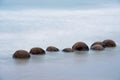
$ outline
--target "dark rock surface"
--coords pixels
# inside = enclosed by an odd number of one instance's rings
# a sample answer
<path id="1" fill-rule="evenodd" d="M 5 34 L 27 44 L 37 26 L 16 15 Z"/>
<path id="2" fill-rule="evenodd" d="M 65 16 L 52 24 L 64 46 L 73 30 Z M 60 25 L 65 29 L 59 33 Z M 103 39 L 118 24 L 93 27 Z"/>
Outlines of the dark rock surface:
<path id="1" fill-rule="evenodd" d="M 105 45 L 105 47 L 116 47 L 116 45 L 115 41 L 108 39 L 106 40 L 103 41 L 103 42 Z"/>
<path id="2" fill-rule="evenodd" d="M 88 51 L 89 49 L 89 48 L 86 43 L 82 42 L 76 42 L 72 47 L 73 50 L 76 51 Z"/>
<path id="3" fill-rule="evenodd" d="M 98 44 L 94 45 L 90 48 L 93 50 L 104 50 L 104 47 L 102 45 Z"/>
<path id="4" fill-rule="evenodd" d="M 20 59 L 24 58 L 22 59 L 30 58 L 30 54 L 25 50 L 18 50 L 13 54 L 13 58 L 22 58 Z"/>
<path id="5" fill-rule="evenodd" d="M 66 52 L 73 52 L 72 48 L 65 48 L 61 51 Z"/>
<path id="6" fill-rule="evenodd" d="M 59 49 L 53 46 L 48 46 L 50 47 L 47 47 L 46 51 L 52 52 L 56 52 L 60 50 Z"/>
<path id="7" fill-rule="evenodd" d="M 42 48 L 36 47 L 35 47 L 31 49 L 30 52 L 31 54 L 38 55 L 40 54 L 41 55 L 45 54 L 45 52 Z"/>

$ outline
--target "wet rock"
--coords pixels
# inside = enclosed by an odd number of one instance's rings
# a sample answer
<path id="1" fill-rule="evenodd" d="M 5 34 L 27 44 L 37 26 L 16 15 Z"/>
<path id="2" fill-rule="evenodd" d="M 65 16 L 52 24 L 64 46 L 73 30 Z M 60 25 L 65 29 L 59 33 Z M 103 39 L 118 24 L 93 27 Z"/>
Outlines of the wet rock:
<path id="1" fill-rule="evenodd" d="M 47 47 L 46 51 L 52 52 L 56 52 L 60 50 L 59 49 L 53 46 L 48 46 L 50 47 Z"/>
<path id="2" fill-rule="evenodd" d="M 45 52 L 42 48 L 36 47 L 35 47 L 31 49 L 30 52 L 31 54 L 38 55 L 40 54 L 41 55 L 45 54 Z"/>
<path id="3" fill-rule="evenodd" d="M 105 47 L 116 47 L 116 45 L 115 41 L 108 39 L 106 40 L 103 41 L 103 42 L 105 45 Z"/>
<path id="4" fill-rule="evenodd" d="M 71 48 L 65 48 L 61 51 L 66 52 L 73 52 L 73 49 Z"/>
<path id="5" fill-rule="evenodd" d="M 73 50 L 76 51 L 88 51 L 89 49 L 89 48 L 86 43 L 82 42 L 76 42 L 72 47 Z"/>
<path id="6" fill-rule="evenodd" d="M 103 46 L 99 44 L 96 44 L 92 46 L 91 49 L 94 50 L 104 50 L 104 47 Z"/>
<path id="7" fill-rule="evenodd" d="M 98 44 L 99 45 L 103 46 L 104 48 L 105 46 L 106 45 L 102 42 L 98 41 L 96 42 L 94 42 L 91 46 L 91 47 Z"/>
<path id="8" fill-rule="evenodd" d="M 13 54 L 13 58 L 19 58 L 23 59 L 30 58 L 30 54 L 26 51 L 24 50 L 18 50 Z"/>

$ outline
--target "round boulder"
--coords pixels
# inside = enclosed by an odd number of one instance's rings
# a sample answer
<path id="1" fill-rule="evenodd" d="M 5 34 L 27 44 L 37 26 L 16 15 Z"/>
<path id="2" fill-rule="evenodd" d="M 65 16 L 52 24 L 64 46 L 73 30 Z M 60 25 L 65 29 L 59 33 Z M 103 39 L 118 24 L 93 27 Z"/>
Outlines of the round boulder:
<path id="1" fill-rule="evenodd" d="M 53 46 L 48 46 L 50 47 L 47 47 L 46 51 L 52 52 L 56 52 L 60 50 L 59 49 Z"/>
<path id="2" fill-rule="evenodd" d="M 116 43 L 112 40 L 106 39 L 108 40 L 104 40 L 103 42 L 105 45 L 105 47 L 116 47 Z"/>
<path id="3" fill-rule="evenodd" d="M 88 51 L 89 49 L 89 48 L 86 43 L 82 42 L 76 42 L 72 47 L 73 50 L 76 51 Z"/>
<path id="4" fill-rule="evenodd" d="M 102 45 L 98 44 L 94 45 L 90 48 L 93 50 L 104 50 L 104 47 Z"/>
<path id="5" fill-rule="evenodd" d="M 71 48 L 65 48 L 61 51 L 66 52 L 73 52 L 73 49 Z"/>
<path id="6" fill-rule="evenodd" d="M 98 41 L 96 42 L 94 42 L 91 46 L 91 47 L 98 44 L 99 45 L 103 46 L 104 48 L 105 46 L 106 45 L 102 42 Z"/>
<path id="7" fill-rule="evenodd" d="M 30 51 L 31 54 L 36 55 L 40 55 L 38 54 L 42 55 L 46 53 L 45 52 L 42 48 L 36 47 L 34 49 L 33 47 Z"/>
<path id="8" fill-rule="evenodd" d="M 13 54 L 13 58 L 18 58 L 25 59 L 30 58 L 30 54 L 25 50 L 18 50 Z"/>

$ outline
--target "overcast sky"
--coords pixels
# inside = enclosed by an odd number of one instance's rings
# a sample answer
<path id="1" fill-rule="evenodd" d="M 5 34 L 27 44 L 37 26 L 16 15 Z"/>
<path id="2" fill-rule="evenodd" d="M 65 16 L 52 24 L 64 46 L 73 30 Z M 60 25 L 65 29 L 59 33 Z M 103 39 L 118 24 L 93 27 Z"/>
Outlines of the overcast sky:
<path id="1" fill-rule="evenodd" d="M 104 5 L 113 5 L 111 4 L 116 5 L 120 4 L 120 0 L 0 0 L 0 5 L 4 7 L 9 7 L 13 6 L 11 7 L 20 6 L 27 6 L 25 7 L 30 6 L 28 7 L 32 6 L 30 7 L 36 7 L 34 6 L 39 7 L 73 7 L 88 6 L 94 6 L 99 5 L 97 6 Z"/>

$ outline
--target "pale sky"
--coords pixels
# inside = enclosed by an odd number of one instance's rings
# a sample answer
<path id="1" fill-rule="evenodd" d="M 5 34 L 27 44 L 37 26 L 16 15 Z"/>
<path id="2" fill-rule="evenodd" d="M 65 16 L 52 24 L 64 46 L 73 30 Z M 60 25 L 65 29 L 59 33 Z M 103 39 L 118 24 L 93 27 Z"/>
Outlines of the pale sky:
<path id="1" fill-rule="evenodd" d="M 9 7 L 13 6 L 12 7 L 20 6 L 24 6 L 28 7 L 26 6 L 31 7 L 63 7 L 61 8 L 66 7 L 74 7 L 89 6 L 94 6 L 109 5 L 119 5 L 120 4 L 120 0 L 0 0 L 0 5 L 5 7 Z"/>

